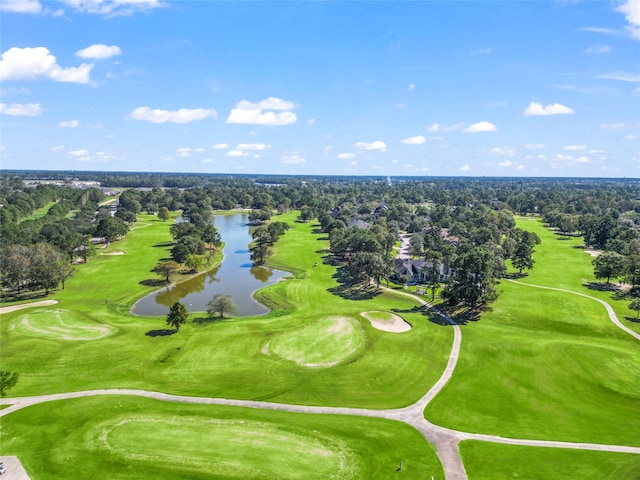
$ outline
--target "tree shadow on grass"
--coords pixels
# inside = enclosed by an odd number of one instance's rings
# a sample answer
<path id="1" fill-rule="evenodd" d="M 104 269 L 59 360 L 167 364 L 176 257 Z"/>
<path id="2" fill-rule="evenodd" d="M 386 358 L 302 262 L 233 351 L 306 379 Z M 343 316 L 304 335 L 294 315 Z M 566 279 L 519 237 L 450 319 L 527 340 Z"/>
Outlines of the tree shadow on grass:
<path id="1" fill-rule="evenodd" d="M 192 321 L 193 324 L 200 325 L 204 325 L 219 322 L 229 318 L 230 317 L 222 317 L 222 318 L 218 315 L 214 316 L 216 317 L 202 317 L 194 318 Z"/>
<path id="2" fill-rule="evenodd" d="M 333 294 L 349 300 L 369 300 L 381 294 L 381 290 L 374 286 L 351 286 L 343 284 L 330 288 L 327 290 Z"/>
<path id="3" fill-rule="evenodd" d="M 23 292 L 19 293 L 15 292 L 4 293 L 1 298 L 2 298 L 2 303 L 18 301 L 36 300 L 46 298 L 49 296 L 43 291 L 37 291 L 35 292 Z M 48 293 L 52 294 L 53 290 Z"/>
<path id="4" fill-rule="evenodd" d="M 620 288 L 616 284 L 610 283 L 590 282 L 586 282 L 582 284 L 590 290 L 601 291 L 619 292 Z"/>
<path id="5" fill-rule="evenodd" d="M 173 246 L 175 244 L 172 242 L 161 242 L 153 245 L 154 248 L 158 248 L 169 247 Z"/>
<path id="6" fill-rule="evenodd" d="M 165 286 L 168 285 L 166 281 L 162 279 L 147 279 L 139 282 L 139 284 L 146 286 L 155 287 Z"/>
<path id="7" fill-rule="evenodd" d="M 511 272 L 513 273 L 508 273 L 504 275 L 504 278 L 509 279 L 515 280 L 527 277 L 529 273 L 521 272 Z"/>
<path id="8" fill-rule="evenodd" d="M 145 333 L 145 335 L 151 337 L 168 336 L 172 335 L 178 332 L 178 330 L 172 329 L 158 329 L 154 330 L 151 330 Z"/>
<path id="9" fill-rule="evenodd" d="M 636 317 L 624 317 L 624 319 L 630 322 L 636 323 L 640 323 L 640 318 Z"/>

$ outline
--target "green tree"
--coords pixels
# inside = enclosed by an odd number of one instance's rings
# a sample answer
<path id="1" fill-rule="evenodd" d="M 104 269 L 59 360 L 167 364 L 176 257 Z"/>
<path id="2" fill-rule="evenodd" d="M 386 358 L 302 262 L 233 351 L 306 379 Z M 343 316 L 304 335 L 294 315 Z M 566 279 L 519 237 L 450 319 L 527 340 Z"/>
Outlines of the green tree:
<path id="1" fill-rule="evenodd" d="M 96 236 L 105 238 L 107 246 L 113 241 L 126 235 L 129 230 L 129 228 L 122 220 L 111 217 L 101 219 L 96 228 Z"/>
<path id="2" fill-rule="evenodd" d="M 636 319 L 640 319 L 640 298 L 634 298 L 629 305 L 630 309 L 637 312 L 637 316 Z"/>
<path id="3" fill-rule="evenodd" d="M 152 271 L 164 277 L 166 282 L 169 283 L 170 279 L 170 276 L 178 272 L 180 267 L 178 263 L 171 260 L 161 261 L 156 265 Z"/>
<path id="4" fill-rule="evenodd" d="M 201 255 L 189 254 L 185 261 L 185 265 L 194 272 L 200 271 L 204 265 L 205 261 L 205 257 Z"/>
<path id="5" fill-rule="evenodd" d="M 188 312 L 185 306 L 179 302 L 175 302 L 170 308 L 170 311 L 167 317 L 166 321 L 167 325 L 174 327 L 178 331 L 181 325 L 185 323 L 188 317 Z"/>
<path id="6" fill-rule="evenodd" d="M 624 273 L 625 265 L 625 257 L 619 253 L 607 251 L 595 258 L 592 263 L 594 264 L 594 274 L 597 279 L 606 278 L 606 283 L 609 284 L 611 277 L 617 277 Z"/>
<path id="7" fill-rule="evenodd" d="M 163 207 L 160 207 L 157 214 L 158 218 L 164 222 L 170 218 L 169 209 L 165 206 L 161 206 Z"/>
<path id="8" fill-rule="evenodd" d="M 15 372 L 12 372 L 4 370 L 0 370 L 0 397 L 5 397 L 8 391 L 16 385 L 19 378 L 19 374 Z"/>
<path id="9" fill-rule="evenodd" d="M 208 308 L 207 311 L 210 316 L 215 316 L 213 315 L 218 314 L 220 318 L 224 317 L 225 313 L 237 313 L 237 308 L 233 301 L 232 297 L 228 295 L 222 294 L 215 294 L 210 302 L 207 303 Z"/>

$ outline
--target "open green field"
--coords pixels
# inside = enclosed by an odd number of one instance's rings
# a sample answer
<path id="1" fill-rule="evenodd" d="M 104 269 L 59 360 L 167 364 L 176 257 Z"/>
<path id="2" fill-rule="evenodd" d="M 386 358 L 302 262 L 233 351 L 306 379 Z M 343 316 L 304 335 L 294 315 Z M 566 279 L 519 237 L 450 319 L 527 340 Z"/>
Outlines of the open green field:
<path id="1" fill-rule="evenodd" d="M 43 208 L 37 209 L 30 215 L 21 219 L 20 221 L 33 220 L 40 218 L 46 215 L 50 208 L 58 202 L 52 201 L 47 203 Z"/>
<path id="2" fill-rule="evenodd" d="M 473 441 L 465 441 L 460 444 L 461 453 L 469 478 L 475 480 L 509 480 L 516 479 L 539 480 L 591 479 L 606 480 L 637 480 L 640 476 L 640 459 L 638 455 L 630 454 L 566 449 L 504 445 Z"/>
<path id="3" fill-rule="evenodd" d="M 272 259 L 280 266 L 287 266 L 301 277 L 272 285 L 259 293 L 275 311 L 266 316 L 184 326 L 177 335 L 151 336 L 145 334 L 166 328 L 164 318 L 142 318 L 128 314 L 129 308 L 136 299 L 153 289 L 139 282 L 157 279 L 150 271 L 159 259 L 168 256 L 169 224 L 143 215 L 124 241 L 115 242 L 107 249 L 125 251 L 125 255 L 97 255 L 86 265 L 79 265 L 77 275 L 67 283 L 67 288 L 50 296 L 61 301 L 55 308 L 25 310 L 2 315 L 3 368 L 21 373 L 20 381 L 10 394 L 18 396 L 111 387 L 136 388 L 191 395 L 264 400 L 301 404 L 384 408 L 405 406 L 417 400 L 440 377 L 451 345 L 452 331 L 429 321 L 422 313 L 410 311 L 417 304 L 409 298 L 383 294 L 364 300 L 352 300 L 330 293 L 328 289 L 336 286 L 333 267 L 322 263 L 326 241 L 313 232 L 313 224 L 294 223 L 295 214 L 282 217 L 294 227 L 283 236 Z M 372 327 L 360 312 L 392 309 L 408 310 L 403 315 L 415 328 L 401 334 L 383 332 Z M 71 340 L 59 329 L 72 328 L 75 321 L 79 328 L 101 328 L 110 334 L 85 341 Z M 30 328 L 44 312 L 57 309 L 62 312 L 51 327 Z M 25 353 L 38 350 L 37 359 Z M 331 338 L 318 334 L 332 330 Z M 350 320 L 336 323 L 336 317 Z"/>
<path id="4" fill-rule="evenodd" d="M 462 347 L 456 371 L 451 381 L 427 408 L 426 417 L 436 424 L 472 432 L 495 434 L 509 437 L 633 445 L 640 445 L 640 417 L 637 412 L 640 401 L 640 351 L 637 340 L 616 327 L 609 319 L 604 308 L 593 300 L 565 293 L 539 289 L 504 281 L 499 285 L 500 297 L 482 317 L 480 321 L 464 326 Z M 542 273 L 532 273 L 525 282 L 570 288 L 574 284 L 562 278 L 579 278 L 586 273 L 580 260 L 586 255 L 582 251 L 566 247 L 566 243 L 545 237 L 542 244 L 537 247 L 536 266 Z M 573 286 L 578 292 L 582 287 L 578 284 Z"/>
<path id="5" fill-rule="evenodd" d="M 126 396 L 104 396 L 53 402 L 18 411 L 2 419 L 2 454 L 18 456 L 33 479 L 87 478 L 150 479 L 176 478 L 211 479 L 327 479 L 362 480 L 396 478 L 399 461 L 403 462 L 402 478 L 443 478 L 442 469 L 434 451 L 418 432 L 402 423 L 370 418 L 286 413 L 244 408 L 179 404 Z"/>
<path id="6" fill-rule="evenodd" d="M 596 288 L 588 288 L 589 283 L 595 286 L 601 285 L 605 281 L 594 279 L 593 257 L 584 251 L 584 239 L 580 237 L 571 237 L 559 235 L 545 226 L 540 219 L 529 218 L 517 218 L 517 226 L 524 229 L 535 232 L 542 240 L 542 244 L 536 247 L 536 265 L 521 282 L 571 290 L 589 295 L 608 302 L 614 309 L 620 321 L 626 326 L 640 333 L 640 322 L 631 321 L 638 315 L 628 308 L 629 299 L 616 299 L 613 292 Z"/>

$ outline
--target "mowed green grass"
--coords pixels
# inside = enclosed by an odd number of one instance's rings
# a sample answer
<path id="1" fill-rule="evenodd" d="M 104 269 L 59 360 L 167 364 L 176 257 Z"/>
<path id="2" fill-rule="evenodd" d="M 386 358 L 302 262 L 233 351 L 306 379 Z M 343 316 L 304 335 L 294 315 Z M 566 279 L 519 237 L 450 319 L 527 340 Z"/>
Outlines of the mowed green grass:
<path id="1" fill-rule="evenodd" d="M 72 314 L 68 317 L 109 327 L 111 335 L 89 341 L 71 341 L 51 335 L 47 336 L 20 328 L 23 315 L 41 315 L 42 309 L 31 309 L 4 315 L 1 320 L 3 368 L 20 373 L 20 381 L 10 394 L 20 396 L 99 388 L 133 388 L 202 396 L 269 400 L 288 403 L 379 408 L 404 406 L 418 400 L 439 377 L 446 363 L 452 339 L 452 330 L 433 323 L 419 311 L 411 311 L 418 304 L 411 299 L 385 294 L 366 300 L 350 300 L 330 293 L 328 289 L 336 286 L 334 267 L 323 263 L 323 251 L 328 245 L 312 224 L 295 223 L 295 213 L 276 218 L 289 222 L 293 228 L 284 235 L 274 249 L 273 262 L 296 272 L 299 278 L 280 282 L 260 292 L 258 296 L 275 310 L 267 316 L 185 325 L 178 334 L 167 336 L 149 336 L 145 333 L 166 329 L 164 318 L 145 318 L 132 316 L 127 312 L 134 301 L 153 289 L 139 282 L 158 277 L 150 271 L 160 258 L 168 256 L 169 224 L 144 215 L 125 240 L 110 245 L 109 250 L 123 250 L 127 255 L 97 255 L 86 265 L 80 265 L 76 276 L 68 282 L 67 288 L 51 296 L 61 301 L 56 307 Z M 403 315 L 415 328 L 401 335 L 375 330 L 359 312 L 391 309 L 407 310 Z M 326 317 L 349 317 L 354 323 L 346 343 L 332 343 L 328 338 L 311 346 L 313 326 Z M 279 338 L 283 345 L 313 355 L 310 363 L 328 363 L 310 368 L 269 349 L 270 342 Z M 347 356 L 339 357 L 341 349 L 352 340 L 355 346 Z"/>
<path id="2" fill-rule="evenodd" d="M 325 367 L 337 365 L 362 350 L 366 345 L 366 335 L 358 322 L 348 317 L 324 317 L 311 322 L 300 328 L 282 334 L 272 339 L 267 346 L 267 351 L 303 366 L 312 367 Z"/>
<path id="3" fill-rule="evenodd" d="M 499 285 L 500 297 L 480 319 L 463 327 L 462 349 L 457 367 L 452 379 L 426 410 L 426 417 L 437 424 L 467 431 L 495 434 L 510 437 L 630 445 L 640 445 L 640 416 L 637 409 L 640 404 L 640 342 L 616 327 L 609 319 L 603 306 L 593 300 L 566 293 L 539 289 L 504 281 Z M 539 251 L 555 261 L 550 265 L 535 257 L 543 273 L 535 277 L 533 273 L 526 281 L 538 284 L 565 276 L 575 278 L 581 274 L 571 270 L 574 263 L 561 255 L 576 257 L 575 265 L 581 265 L 579 260 L 584 253 L 549 239 L 543 239 L 543 244 L 538 246 Z M 563 288 L 571 286 L 560 280 L 556 280 Z M 554 265 L 556 269 L 555 276 L 551 271 Z"/>
<path id="4" fill-rule="evenodd" d="M 594 274 L 593 257 L 584 251 L 584 239 L 580 237 L 568 237 L 559 235 L 554 231 L 548 228 L 538 219 L 520 217 L 516 219 L 518 227 L 535 232 L 542 240 L 542 244 L 536 246 L 536 265 L 521 282 L 566 289 L 589 295 L 608 302 L 614 309 L 619 320 L 626 326 L 640 333 L 640 323 L 634 320 L 638 314 L 628 308 L 631 299 L 616 299 L 611 291 L 601 290 L 586 287 L 589 283 L 604 284 L 605 280 L 596 280 Z"/>
<path id="5" fill-rule="evenodd" d="M 46 215 L 53 205 L 54 205 L 58 202 L 52 201 L 50 202 L 49 202 L 43 207 L 39 209 L 34 210 L 32 214 L 28 216 L 21 219 L 20 222 L 28 220 L 34 220 L 42 217 Z"/>
<path id="6" fill-rule="evenodd" d="M 580 450 L 503 445 L 473 441 L 460 442 L 460 452 L 469 478 L 476 480 L 509 480 L 516 479 L 541 480 L 591 479 L 604 480 L 637 480 L 640 476 L 640 455 Z"/>
<path id="7" fill-rule="evenodd" d="M 295 479 L 324 480 L 387 479 L 396 478 L 399 462 L 403 462 L 402 477 L 413 479 L 430 478 L 443 479 L 443 472 L 433 449 L 416 430 L 402 423 L 378 419 L 329 415 L 296 414 L 244 408 L 171 403 L 129 396 L 102 396 L 40 404 L 18 411 L 2 419 L 3 455 L 18 455 L 31 477 L 39 480 L 66 478 L 171 479 L 175 478 L 210 479 Z"/>

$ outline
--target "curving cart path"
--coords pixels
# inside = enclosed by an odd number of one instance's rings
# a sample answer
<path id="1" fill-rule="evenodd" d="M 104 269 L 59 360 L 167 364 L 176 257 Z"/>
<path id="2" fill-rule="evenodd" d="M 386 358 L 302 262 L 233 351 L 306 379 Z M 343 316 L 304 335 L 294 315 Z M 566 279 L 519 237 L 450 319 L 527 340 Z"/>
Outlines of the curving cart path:
<path id="1" fill-rule="evenodd" d="M 295 405 L 256 401 L 174 395 L 159 392 L 131 389 L 103 389 L 16 398 L 0 398 L 0 404 L 11 405 L 0 411 L 0 417 L 29 406 L 50 401 L 105 395 L 134 395 L 164 401 L 199 404 L 220 405 L 285 411 L 293 413 L 350 415 L 381 418 L 403 422 L 413 426 L 434 446 L 443 467 L 446 480 L 466 480 L 467 476 L 458 448 L 459 442 L 463 440 L 473 440 L 514 445 L 588 450 L 640 454 L 640 447 L 627 446 L 508 438 L 492 435 L 464 432 L 435 425 L 424 418 L 424 410 L 429 403 L 442 389 L 452 376 L 459 357 L 461 342 L 461 331 L 456 322 L 419 297 L 408 293 L 393 291 L 395 294 L 408 296 L 440 315 L 452 325 L 454 333 L 454 339 L 446 368 L 438 381 L 414 404 L 398 409 L 368 409 Z M 556 288 L 533 285 L 514 281 L 519 284 L 536 288 L 542 288 L 574 294 L 593 299 L 604 305 L 613 323 L 639 340 L 640 335 L 624 326 L 618 319 L 610 305 L 600 299 L 576 292 Z"/>

